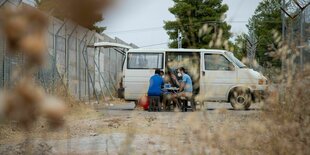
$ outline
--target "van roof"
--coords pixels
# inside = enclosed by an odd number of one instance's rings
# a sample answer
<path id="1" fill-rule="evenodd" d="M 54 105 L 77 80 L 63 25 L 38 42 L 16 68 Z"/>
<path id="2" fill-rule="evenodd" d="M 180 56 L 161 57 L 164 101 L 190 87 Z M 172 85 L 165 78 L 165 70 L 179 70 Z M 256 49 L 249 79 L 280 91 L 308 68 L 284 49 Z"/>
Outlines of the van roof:
<path id="1" fill-rule="evenodd" d="M 131 49 L 126 52 L 147 52 L 145 53 L 151 52 L 149 53 L 154 52 L 203 52 L 218 53 L 222 53 L 226 52 L 226 50 L 212 49 L 145 49 L 140 48 L 136 49 Z"/>

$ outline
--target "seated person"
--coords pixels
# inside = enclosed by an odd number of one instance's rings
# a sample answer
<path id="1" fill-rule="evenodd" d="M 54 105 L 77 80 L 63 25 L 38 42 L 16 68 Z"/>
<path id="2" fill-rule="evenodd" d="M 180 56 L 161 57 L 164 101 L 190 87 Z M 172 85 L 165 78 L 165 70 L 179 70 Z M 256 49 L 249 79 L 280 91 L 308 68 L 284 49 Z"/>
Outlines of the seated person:
<path id="1" fill-rule="evenodd" d="M 176 83 L 179 87 L 179 91 L 181 91 L 176 95 L 174 95 L 173 100 L 173 101 L 177 103 L 177 105 L 181 107 L 177 99 L 177 97 L 192 97 L 193 91 L 193 87 L 191 77 L 187 74 L 185 73 L 185 69 L 182 67 L 181 66 L 178 70 L 178 76 L 180 76 L 182 77 L 182 81 L 180 83 L 174 75 L 173 78 L 176 82 Z"/>
<path id="2" fill-rule="evenodd" d="M 172 72 L 168 71 L 169 72 L 165 75 L 164 80 L 166 84 L 170 84 L 172 88 L 173 87 L 178 87 L 175 80 L 174 81 Z"/>
<path id="3" fill-rule="evenodd" d="M 164 73 L 165 75 L 164 71 L 160 71 L 160 76 L 164 78 Z"/>
<path id="4" fill-rule="evenodd" d="M 161 89 L 164 84 L 163 78 L 160 75 L 160 69 L 156 69 L 155 72 L 155 74 L 150 78 L 150 82 L 148 90 L 148 96 L 160 96 L 162 95 L 162 91 Z"/>
<path id="5" fill-rule="evenodd" d="M 171 109 L 168 107 L 170 107 L 172 96 L 175 92 L 176 91 L 172 91 L 166 90 L 164 88 L 163 97 L 163 105 L 165 110 Z M 173 80 L 172 75 L 173 75 L 169 70 L 164 77 L 165 87 L 167 86 L 165 85 L 171 85 L 169 86 L 167 87 L 177 87 L 176 83 L 174 79 Z M 174 107 L 176 105 L 175 101 L 174 103 Z"/>

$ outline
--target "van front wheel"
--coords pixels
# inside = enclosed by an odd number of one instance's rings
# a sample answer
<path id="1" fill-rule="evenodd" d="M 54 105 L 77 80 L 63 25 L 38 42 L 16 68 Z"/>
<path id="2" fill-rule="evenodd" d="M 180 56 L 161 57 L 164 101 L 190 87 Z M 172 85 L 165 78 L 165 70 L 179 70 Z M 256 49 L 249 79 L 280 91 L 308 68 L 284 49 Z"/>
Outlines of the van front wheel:
<path id="1" fill-rule="evenodd" d="M 231 104 L 234 109 L 239 110 L 249 109 L 249 108 L 251 105 L 252 100 L 252 96 L 250 91 L 249 89 L 241 88 L 236 88 L 230 93 L 229 98 Z"/>

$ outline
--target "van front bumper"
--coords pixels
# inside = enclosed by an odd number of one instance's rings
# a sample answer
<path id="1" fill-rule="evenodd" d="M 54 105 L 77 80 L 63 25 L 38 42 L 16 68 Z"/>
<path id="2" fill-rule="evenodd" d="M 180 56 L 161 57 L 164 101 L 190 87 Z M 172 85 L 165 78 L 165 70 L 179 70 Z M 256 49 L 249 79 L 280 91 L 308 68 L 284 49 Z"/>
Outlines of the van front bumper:
<path id="1" fill-rule="evenodd" d="M 265 87 L 262 88 L 264 89 L 257 89 L 252 91 L 253 102 L 254 101 L 261 101 L 267 98 L 269 93 L 268 88 L 266 85 Z"/>
<path id="2" fill-rule="evenodd" d="M 267 92 L 268 91 L 262 90 L 254 90 L 253 92 L 253 96 L 255 101 L 260 100 L 258 101 L 266 99 L 268 95 Z"/>

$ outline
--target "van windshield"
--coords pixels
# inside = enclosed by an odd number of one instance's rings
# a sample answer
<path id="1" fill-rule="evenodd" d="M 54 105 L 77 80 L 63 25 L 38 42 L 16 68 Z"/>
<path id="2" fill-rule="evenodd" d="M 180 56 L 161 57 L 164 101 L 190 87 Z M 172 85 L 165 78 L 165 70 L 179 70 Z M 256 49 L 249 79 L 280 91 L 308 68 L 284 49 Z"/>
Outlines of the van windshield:
<path id="1" fill-rule="evenodd" d="M 127 69 L 154 69 L 156 68 L 163 69 L 163 53 L 128 53 L 127 65 Z"/>
<path id="2" fill-rule="evenodd" d="M 232 52 L 225 52 L 227 56 L 228 56 L 230 60 L 234 62 L 239 68 L 246 68 L 248 67 L 244 64 L 238 59 L 234 56 Z"/>

